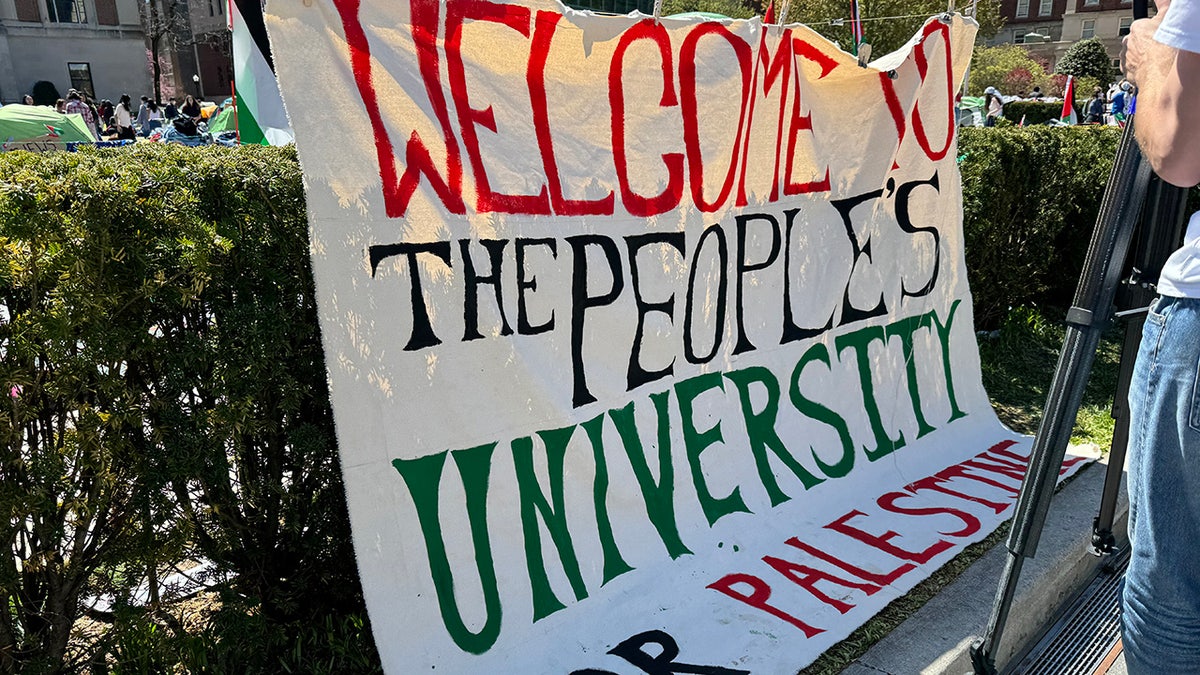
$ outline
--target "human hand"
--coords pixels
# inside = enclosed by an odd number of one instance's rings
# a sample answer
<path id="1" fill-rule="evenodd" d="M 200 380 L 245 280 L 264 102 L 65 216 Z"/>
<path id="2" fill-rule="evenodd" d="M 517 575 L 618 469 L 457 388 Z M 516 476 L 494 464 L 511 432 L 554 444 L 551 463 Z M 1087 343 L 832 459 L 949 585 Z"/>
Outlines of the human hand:
<path id="1" fill-rule="evenodd" d="M 1153 37 L 1168 9 L 1171 0 L 1156 0 L 1157 13 L 1153 18 L 1136 20 L 1131 24 L 1129 33 L 1123 38 L 1120 58 L 1122 71 L 1128 81 L 1135 86 L 1147 78 L 1146 63 L 1154 60 L 1149 55 L 1158 50 L 1170 49 L 1154 40 Z"/>

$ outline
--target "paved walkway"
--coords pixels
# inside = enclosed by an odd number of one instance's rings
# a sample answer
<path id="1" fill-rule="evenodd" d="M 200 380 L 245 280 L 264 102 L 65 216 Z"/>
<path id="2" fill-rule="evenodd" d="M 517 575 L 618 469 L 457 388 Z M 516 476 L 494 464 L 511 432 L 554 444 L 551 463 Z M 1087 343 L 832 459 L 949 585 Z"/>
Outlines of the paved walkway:
<path id="1" fill-rule="evenodd" d="M 1106 467 L 1101 461 L 1084 469 L 1056 495 L 1051 506 L 1036 556 L 1026 562 L 997 657 L 998 663 L 1007 663 L 1054 621 L 1055 616 L 1094 576 L 1099 560 L 1089 552 L 1092 524 L 1100 503 Z M 968 652 L 971 642 L 984 631 L 1008 551 L 1002 543 L 979 559 L 956 580 L 842 672 L 848 675 L 960 675 L 973 672 Z M 1094 674 L 1124 675 L 1124 661 L 1111 645 L 1100 645 L 1099 653 L 1113 658 Z M 1115 527 L 1118 540 L 1124 540 L 1124 522 L 1127 509 L 1123 487 Z"/>

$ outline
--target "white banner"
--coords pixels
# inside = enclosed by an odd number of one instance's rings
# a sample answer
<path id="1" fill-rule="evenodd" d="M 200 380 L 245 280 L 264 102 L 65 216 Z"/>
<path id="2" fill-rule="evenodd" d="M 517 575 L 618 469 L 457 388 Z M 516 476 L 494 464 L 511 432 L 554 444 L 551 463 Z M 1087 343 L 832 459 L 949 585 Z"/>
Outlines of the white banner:
<path id="1" fill-rule="evenodd" d="M 1008 515 L 1024 469 L 1028 443 L 999 425 L 981 385 L 963 257 L 953 100 L 973 43 L 975 26 L 958 17 L 930 20 L 907 48 L 864 67 L 808 28 L 743 21 L 597 16 L 546 2 L 305 0 L 272 3 L 266 19 L 308 189 L 313 264 L 355 547 L 377 644 L 389 673 L 795 673 Z"/>

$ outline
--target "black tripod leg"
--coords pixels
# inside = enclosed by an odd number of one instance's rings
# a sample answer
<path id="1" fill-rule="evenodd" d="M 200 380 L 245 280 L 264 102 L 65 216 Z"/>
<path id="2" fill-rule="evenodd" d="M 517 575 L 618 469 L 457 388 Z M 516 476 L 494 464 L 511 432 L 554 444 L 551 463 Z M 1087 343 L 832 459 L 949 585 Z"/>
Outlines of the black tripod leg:
<path id="1" fill-rule="evenodd" d="M 1134 362 L 1136 358 L 1144 317 L 1129 317 L 1126 327 L 1112 415 L 1115 420 L 1115 425 L 1098 515 L 1094 520 L 1092 538 L 1092 552 L 1097 555 L 1113 554 L 1116 548 L 1116 539 L 1112 531 L 1124 468 L 1129 432 L 1130 421 L 1127 400 Z"/>
<path id="2" fill-rule="evenodd" d="M 1106 478 L 1098 515 L 1094 522 L 1092 540 L 1093 552 L 1100 556 L 1115 551 L 1116 541 L 1112 531 L 1129 436 L 1130 423 L 1127 399 L 1147 308 L 1155 296 L 1154 285 L 1166 260 L 1182 241 L 1186 223 L 1186 205 L 1187 191 L 1152 177 L 1125 273 L 1127 281 L 1118 294 L 1117 305 L 1127 321 L 1112 415 L 1116 422 Z"/>
<path id="3" fill-rule="evenodd" d="M 1102 331 L 1112 315 L 1112 306 L 1129 251 L 1129 246 L 1149 181 L 1150 171 L 1133 137 L 1134 119 L 1131 115 L 1121 139 L 1071 309 L 1068 313 L 1066 334 L 1032 450 L 1030 462 L 1018 499 L 1007 544 L 1011 558 L 1004 573 L 986 632 L 971 648 L 972 661 L 977 673 L 994 673 L 996 656 L 1024 558 L 1034 557 L 1078 409 Z"/>

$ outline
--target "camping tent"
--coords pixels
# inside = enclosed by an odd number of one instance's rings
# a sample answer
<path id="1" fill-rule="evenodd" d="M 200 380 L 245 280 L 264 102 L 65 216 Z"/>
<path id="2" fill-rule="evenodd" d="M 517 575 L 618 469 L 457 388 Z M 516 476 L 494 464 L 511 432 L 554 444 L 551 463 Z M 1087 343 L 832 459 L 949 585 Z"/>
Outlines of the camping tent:
<path id="1" fill-rule="evenodd" d="M 49 107 L 20 105 L 8 105 L 0 109 L 0 151 L 23 149 L 35 151 L 61 150 L 66 148 L 68 143 L 91 142 L 95 140 L 80 114 L 62 114 Z"/>
<path id="2" fill-rule="evenodd" d="M 958 122 L 959 126 L 982 126 L 984 114 L 984 97 L 978 97 L 962 96 L 957 108 Z"/>
<path id="3" fill-rule="evenodd" d="M 217 134 L 218 132 L 235 130 L 234 106 L 227 106 L 219 113 L 212 117 L 208 123 L 208 131 L 213 134 Z"/>

